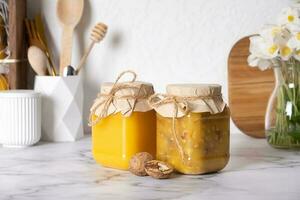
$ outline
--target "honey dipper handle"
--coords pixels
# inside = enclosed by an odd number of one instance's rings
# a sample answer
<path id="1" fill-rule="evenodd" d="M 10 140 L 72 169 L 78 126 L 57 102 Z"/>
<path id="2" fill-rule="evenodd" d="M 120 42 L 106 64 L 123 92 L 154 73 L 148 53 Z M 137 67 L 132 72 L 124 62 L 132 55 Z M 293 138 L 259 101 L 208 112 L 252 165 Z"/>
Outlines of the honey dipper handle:
<path id="1" fill-rule="evenodd" d="M 95 43 L 95 41 L 92 41 L 89 46 L 87 50 L 85 52 L 82 58 L 81 59 L 79 64 L 76 68 L 76 73 L 77 75 L 83 66 L 85 62 L 93 47 Z"/>

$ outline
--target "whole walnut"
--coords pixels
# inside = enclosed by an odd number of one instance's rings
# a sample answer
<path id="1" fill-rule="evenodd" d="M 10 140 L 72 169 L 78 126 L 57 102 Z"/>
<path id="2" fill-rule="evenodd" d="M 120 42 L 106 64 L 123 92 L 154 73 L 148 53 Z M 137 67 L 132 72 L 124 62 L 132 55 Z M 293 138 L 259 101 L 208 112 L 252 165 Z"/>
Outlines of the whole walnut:
<path id="1" fill-rule="evenodd" d="M 145 152 L 141 152 L 136 154 L 130 159 L 129 166 L 129 171 L 134 174 L 138 176 L 146 176 L 148 175 L 145 170 L 145 163 L 149 161 L 153 160 L 153 156 L 149 153 Z"/>

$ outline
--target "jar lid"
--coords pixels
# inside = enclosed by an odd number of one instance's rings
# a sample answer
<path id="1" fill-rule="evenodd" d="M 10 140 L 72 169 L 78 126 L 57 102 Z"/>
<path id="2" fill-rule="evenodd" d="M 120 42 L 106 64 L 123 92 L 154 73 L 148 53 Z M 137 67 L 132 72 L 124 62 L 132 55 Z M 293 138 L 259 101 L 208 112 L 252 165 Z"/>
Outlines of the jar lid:
<path id="1" fill-rule="evenodd" d="M 119 75 L 114 83 L 108 82 L 102 84 L 100 92 L 95 100 L 90 110 L 89 124 L 92 126 L 96 124 L 100 120 L 108 116 L 116 113 L 120 113 L 126 117 L 130 116 L 134 111 L 145 112 L 152 110 L 152 109 L 147 100 L 150 96 L 154 94 L 153 84 L 149 83 L 136 81 L 137 76 L 135 72 L 129 70 L 123 72 Z M 126 74 L 130 74 L 134 77 L 129 81 L 123 82 L 119 82 L 121 77 L 122 77 Z M 96 120 L 92 120 L 94 115 L 96 115 Z"/>
<path id="2" fill-rule="evenodd" d="M 167 90 L 167 94 L 177 96 L 183 97 L 187 96 L 189 97 L 193 97 L 204 96 L 202 97 L 216 96 L 221 95 L 221 85 L 215 84 L 168 84 L 166 90 Z"/>
<path id="3" fill-rule="evenodd" d="M 134 82 L 127 82 L 117 83 L 116 82 L 115 87 L 122 87 L 113 94 L 117 97 L 120 96 L 130 95 L 129 96 L 143 97 L 147 97 L 153 94 L 154 94 L 153 84 L 145 82 L 136 81 Z M 100 93 L 106 95 L 108 95 L 111 91 L 114 85 L 114 83 L 110 82 L 106 82 L 102 84 L 101 87 Z"/>
<path id="4" fill-rule="evenodd" d="M 149 102 L 152 107 L 161 115 L 165 117 L 180 117 L 184 116 L 190 112 L 199 113 L 208 112 L 212 114 L 216 114 L 222 112 L 226 105 L 222 97 L 221 90 L 221 86 L 217 84 L 171 84 L 166 87 L 167 93 L 165 94 L 157 94 L 150 97 Z"/>
<path id="5" fill-rule="evenodd" d="M 15 98 L 32 97 L 40 97 L 40 93 L 36 92 L 33 90 L 2 90 L 4 91 L 0 91 L 0 98 Z"/>

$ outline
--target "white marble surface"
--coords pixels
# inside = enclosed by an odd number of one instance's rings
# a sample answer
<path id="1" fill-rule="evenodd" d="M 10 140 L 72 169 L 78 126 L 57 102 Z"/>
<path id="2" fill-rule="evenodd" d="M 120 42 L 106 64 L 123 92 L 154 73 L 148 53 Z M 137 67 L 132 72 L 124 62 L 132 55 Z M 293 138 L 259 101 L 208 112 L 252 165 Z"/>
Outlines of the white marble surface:
<path id="1" fill-rule="evenodd" d="M 231 158 L 227 167 L 220 173 L 198 176 L 190 176 L 178 175 L 171 179 L 165 180 L 156 180 L 149 177 L 137 177 L 127 172 L 104 168 L 96 164 L 92 158 L 90 149 L 91 145 L 91 138 L 87 137 L 75 143 L 42 143 L 26 149 L 12 149 L 0 148 L 0 200 L 9 200 L 22 199 L 29 200 L 68 199 L 72 200 L 107 199 L 128 199 L 132 200 L 139 199 L 151 200 L 176 199 L 205 199 L 213 200 L 217 199 L 266 200 L 300 200 L 300 152 L 273 149 L 266 144 L 265 140 L 254 139 L 238 134 L 233 134 L 231 142 Z"/>

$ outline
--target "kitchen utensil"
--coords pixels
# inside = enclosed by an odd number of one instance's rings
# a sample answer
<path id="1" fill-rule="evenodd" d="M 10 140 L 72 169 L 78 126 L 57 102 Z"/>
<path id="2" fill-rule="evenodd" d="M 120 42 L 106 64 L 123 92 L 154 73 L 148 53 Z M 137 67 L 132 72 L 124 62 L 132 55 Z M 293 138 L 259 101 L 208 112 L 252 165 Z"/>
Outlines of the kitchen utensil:
<path id="1" fill-rule="evenodd" d="M 35 46 L 31 46 L 28 50 L 28 56 L 29 62 L 33 69 L 38 75 L 42 76 L 47 75 L 47 71 L 48 61 L 46 56 L 43 51 L 39 48 Z"/>
<path id="2" fill-rule="evenodd" d="M 63 75 L 63 68 L 66 67 L 71 64 L 72 50 L 72 44 L 73 32 L 75 27 L 79 22 L 81 18 L 83 12 L 84 4 L 84 0 L 58 0 L 57 3 L 57 15 L 62 25 L 63 30 L 62 39 L 62 47 L 60 59 L 60 75 Z"/>
<path id="3" fill-rule="evenodd" d="M 56 75 L 57 74 L 56 69 L 53 63 L 52 55 L 49 47 L 47 43 L 46 35 L 45 34 L 44 25 L 40 14 L 38 15 L 36 15 L 34 21 L 36 29 L 37 36 L 41 43 L 44 48 L 44 52 L 46 53 L 52 71 L 52 75 Z"/>
<path id="4" fill-rule="evenodd" d="M 8 48 L 10 51 L 10 59 L 14 59 L 18 62 L 13 62 L 9 64 L 8 82 L 9 82 L 10 89 L 23 89 L 27 87 L 27 74 L 28 68 L 27 63 L 25 58 L 26 52 L 25 41 L 25 37 L 24 20 L 26 16 L 27 5 L 26 0 L 8 0 L 8 8 L 9 12 L 8 21 Z"/>
<path id="5" fill-rule="evenodd" d="M 102 23 L 98 23 L 93 29 L 91 33 L 90 38 L 92 41 L 89 46 L 87 50 L 85 52 L 83 56 L 80 61 L 79 65 L 76 68 L 76 75 L 80 71 L 83 66 L 83 65 L 92 49 L 95 43 L 99 43 L 105 36 L 107 31 L 107 27 L 106 25 Z"/>
<path id="6" fill-rule="evenodd" d="M 252 137 L 261 138 L 265 137 L 264 126 L 264 121 L 267 104 L 270 95 L 274 87 L 274 80 L 273 71 L 271 70 L 262 71 L 257 68 L 250 67 L 247 62 L 247 58 L 249 54 L 249 48 L 250 40 L 249 42 L 249 36 L 241 39 L 233 46 L 230 52 L 228 60 L 228 77 L 229 99 L 229 103 L 231 111 L 231 116 L 234 123 L 242 132 Z"/>
<path id="7" fill-rule="evenodd" d="M 31 46 L 35 46 L 39 48 L 44 52 L 47 57 L 48 61 L 50 65 L 49 72 L 50 75 L 56 76 L 56 71 L 49 53 L 45 44 L 41 39 L 40 33 L 38 33 L 35 22 L 31 20 L 27 19 L 25 19 L 25 23 L 27 30 L 29 39 L 29 43 Z"/>
<path id="8" fill-rule="evenodd" d="M 41 136 L 41 98 L 40 94 L 31 90 L 10 90 L 8 91 L 1 91 L 0 94 L 0 143 L 5 147 L 24 147 L 32 145 L 36 143 L 40 140 Z"/>
<path id="9" fill-rule="evenodd" d="M 45 33 L 44 25 L 42 19 L 41 14 L 39 14 L 35 16 L 33 21 L 35 25 L 36 32 L 38 35 L 38 39 L 43 43 L 45 48 L 46 48 L 48 52 L 49 51 L 48 46 L 48 45 Z"/>
<path id="10" fill-rule="evenodd" d="M 70 66 L 65 67 L 63 72 L 63 76 L 65 77 L 68 76 L 72 76 L 77 74 L 74 72 L 76 72 L 74 68 L 73 67 L 69 65 Z"/>

